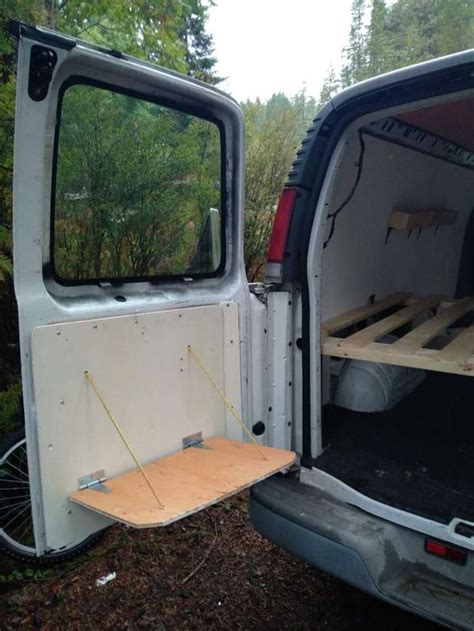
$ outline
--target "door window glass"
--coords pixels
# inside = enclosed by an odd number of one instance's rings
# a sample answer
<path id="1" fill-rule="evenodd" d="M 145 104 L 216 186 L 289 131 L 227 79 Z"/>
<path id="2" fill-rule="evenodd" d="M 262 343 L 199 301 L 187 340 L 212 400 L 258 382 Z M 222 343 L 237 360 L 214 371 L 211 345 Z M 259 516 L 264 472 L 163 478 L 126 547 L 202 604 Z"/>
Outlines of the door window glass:
<path id="1" fill-rule="evenodd" d="M 62 281 L 80 283 L 95 280 L 134 279 L 191 275 L 209 275 L 217 272 L 221 262 L 221 139 L 218 125 L 196 116 L 90 84 L 74 84 L 65 91 L 62 98 L 57 145 L 52 242 L 52 257 L 55 274 Z"/>

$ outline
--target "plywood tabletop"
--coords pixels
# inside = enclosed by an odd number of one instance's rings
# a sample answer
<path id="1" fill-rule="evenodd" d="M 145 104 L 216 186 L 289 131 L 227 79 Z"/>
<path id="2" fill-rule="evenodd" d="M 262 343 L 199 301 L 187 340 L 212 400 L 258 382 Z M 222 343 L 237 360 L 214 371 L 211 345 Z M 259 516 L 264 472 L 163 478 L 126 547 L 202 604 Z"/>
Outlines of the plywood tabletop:
<path id="1" fill-rule="evenodd" d="M 140 472 L 135 470 L 107 481 L 108 493 L 90 489 L 76 491 L 70 496 L 71 500 L 111 518 L 137 528 L 165 526 L 222 500 L 292 465 L 297 457 L 292 451 L 260 446 L 267 460 L 263 459 L 255 445 L 219 437 L 214 437 L 203 441 L 200 447 L 191 447 L 145 465 L 144 469 L 163 506 L 159 507 L 154 496 Z"/>

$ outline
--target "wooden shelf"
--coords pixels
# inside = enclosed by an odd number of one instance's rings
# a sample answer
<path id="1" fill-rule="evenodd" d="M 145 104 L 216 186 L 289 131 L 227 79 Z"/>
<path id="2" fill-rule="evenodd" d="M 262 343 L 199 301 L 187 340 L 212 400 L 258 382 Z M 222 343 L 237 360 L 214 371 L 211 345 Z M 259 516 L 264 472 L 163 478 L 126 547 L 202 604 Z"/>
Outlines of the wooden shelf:
<path id="1" fill-rule="evenodd" d="M 69 497 L 72 501 L 111 518 L 137 528 L 165 526 L 222 500 L 292 465 L 297 456 L 291 451 L 259 446 L 268 460 L 263 459 L 255 445 L 218 437 L 213 437 L 202 442 L 199 447 L 189 447 L 177 453 L 147 464 L 144 468 L 152 485 L 164 507 L 160 508 L 140 472 L 135 470 L 105 482 L 108 493 L 90 489 L 76 491 Z"/>
<path id="2" fill-rule="evenodd" d="M 455 323 L 474 309 L 474 298 L 445 301 L 442 296 L 432 296 L 420 298 L 411 298 L 409 294 L 399 292 L 375 303 L 349 311 L 322 324 L 322 354 L 336 357 L 357 359 L 449 373 L 474 376 L 474 325 L 466 328 L 439 350 L 424 348 L 433 340 L 444 333 L 446 329 Z M 413 329 L 391 344 L 377 341 L 382 337 L 395 331 L 400 327 L 411 322 Z M 382 314 L 392 307 L 399 307 L 396 312 L 381 318 L 372 324 L 367 324 L 367 319 Z M 335 337 L 334 334 L 357 324 L 361 327 L 346 337 Z M 414 321 L 426 313 L 432 315 L 417 325 Z"/>
<path id="3" fill-rule="evenodd" d="M 388 228 L 404 231 L 411 231 L 417 229 L 421 229 L 429 227 L 455 224 L 458 217 L 458 211 L 449 209 L 417 209 L 413 210 L 393 209 L 389 217 L 388 224 Z"/>

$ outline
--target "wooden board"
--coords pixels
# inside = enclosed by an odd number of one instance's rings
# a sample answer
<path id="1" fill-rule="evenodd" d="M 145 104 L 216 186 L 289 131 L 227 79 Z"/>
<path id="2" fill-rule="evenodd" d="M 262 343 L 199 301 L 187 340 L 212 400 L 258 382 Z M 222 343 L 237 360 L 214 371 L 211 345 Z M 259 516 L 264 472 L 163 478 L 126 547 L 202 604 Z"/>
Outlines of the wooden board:
<path id="1" fill-rule="evenodd" d="M 262 446 L 260 448 L 268 460 L 263 459 L 255 445 L 218 437 L 214 437 L 201 442 L 202 447 L 191 447 L 148 464 L 144 468 L 164 508 L 160 508 L 140 472 L 135 470 L 110 480 L 105 483 L 110 492 L 106 493 L 90 489 L 75 492 L 70 496 L 71 500 L 111 518 L 137 528 L 164 526 L 222 500 L 292 465 L 296 459 L 296 455 L 289 451 Z"/>
<path id="2" fill-rule="evenodd" d="M 387 227 L 403 231 L 408 231 L 425 228 L 433 226 L 450 225 L 456 223 L 459 214 L 458 211 L 449 209 L 417 209 L 413 210 L 393 209 L 390 214 Z"/>
<path id="3" fill-rule="evenodd" d="M 411 294 L 406 292 L 399 292 L 386 297 L 382 300 L 351 310 L 326 321 L 322 325 L 323 332 L 327 335 L 332 335 L 337 332 L 363 321 L 370 317 L 394 306 L 404 304 L 410 298 Z"/>
<path id="4" fill-rule="evenodd" d="M 465 298 L 455 303 L 446 309 L 439 311 L 436 315 L 415 328 L 396 342 L 393 346 L 397 351 L 402 350 L 415 352 L 427 344 L 448 327 L 457 321 L 470 310 L 474 308 L 474 298 Z"/>
<path id="5" fill-rule="evenodd" d="M 406 231 L 433 226 L 435 222 L 435 211 L 430 209 L 422 210 L 409 210 L 393 209 L 389 217 L 388 227 L 398 230 Z"/>
<path id="6" fill-rule="evenodd" d="M 437 306 L 442 300 L 443 296 L 434 296 L 417 300 L 397 312 L 378 321 L 351 335 L 344 340 L 347 345 L 362 347 L 412 321 L 415 317 Z"/>
<path id="7" fill-rule="evenodd" d="M 466 298 L 457 301 L 453 300 L 443 309 L 442 297 L 431 297 L 406 300 L 404 307 L 394 314 L 381 319 L 344 338 L 327 335 L 327 323 L 322 325 L 322 354 L 336 357 L 357 359 L 462 375 L 474 375 L 474 325 L 464 329 L 445 346 L 439 350 L 423 348 L 431 341 L 464 316 L 474 310 L 474 298 Z M 409 322 L 413 323 L 413 329 L 392 344 L 375 341 L 380 337 Z M 413 322 L 414 318 L 434 307 L 438 307 L 437 313 L 416 326 Z M 380 315 L 386 308 L 386 299 L 370 306 L 370 317 L 377 315 L 376 307 Z M 349 321 L 357 309 L 332 320 Z M 368 307 L 360 307 L 359 312 Z"/>

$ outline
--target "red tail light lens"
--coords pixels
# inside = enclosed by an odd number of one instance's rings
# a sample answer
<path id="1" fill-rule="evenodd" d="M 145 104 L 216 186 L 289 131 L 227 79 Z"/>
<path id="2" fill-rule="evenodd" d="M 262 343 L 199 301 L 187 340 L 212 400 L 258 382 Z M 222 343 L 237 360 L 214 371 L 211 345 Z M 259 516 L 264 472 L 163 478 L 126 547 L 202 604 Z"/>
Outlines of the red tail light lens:
<path id="1" fill-rule="evenodd" d="M 464 565 L 467 560 L 467 551 L 456 547 L 451 546 L 439 541 L 427 539 L 425 543 L 425 548 L 426 552 L 453 562 Z"/>
<path id="2" fill-rule="evenodd" d="M 279 263 L 283 262 L 285 255 L 288 233 L 292 215 L 295 204 L 297 193 L 297 188 L 288 188 L 283 190 L 277 209 L 274 221 L 268 250 L 267 257 L 267 261 L 273 263 Z"/>

